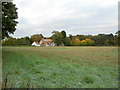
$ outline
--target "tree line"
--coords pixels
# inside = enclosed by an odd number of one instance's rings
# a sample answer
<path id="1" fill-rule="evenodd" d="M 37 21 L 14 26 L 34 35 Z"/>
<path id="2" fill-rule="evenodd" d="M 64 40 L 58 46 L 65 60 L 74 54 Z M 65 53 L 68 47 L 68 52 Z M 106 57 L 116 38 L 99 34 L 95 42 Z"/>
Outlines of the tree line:
<path id="1" fill-rule="evenodd" d="M 60 31 L 62 32 L 57 31 L 53 31 L 52 34 L 52 35 L 53 36 L 49 37 L 48 38 L 53 40 L 57 47 L 58 46 L 63 46 L 61 45 L 68 46 L 115 46 L 120 45 L 120 41 L 119 43 L 120 37 L 120 30 L 117 32 L 116 33 L 114 36 L 111 32 L 111 34 L 106 34 L 90 35 L 75 35 L 69 34 L 71 35 L 67 36 L 65 31 Z M 45 37 L 41 34 L 36 34 L 34 35 L 33 35 L 30 37 L 15 38 L 11 37 L 11 36 L 6 39 L 2 40 L 2 45 L 9 45 L 7 46 L 15 45 L 13 46 L 18 45 L 26 45 L 30 46 L 33 42 L 41 42 L 39 41 L 43 38 L 47 38 Z"/>
<path id="2" fill-rule="evenodd" d="M 120 45 L 120 41 L 119 43 L 120 37 L 120 30 L 117 32 L 116 33 L 114 36 L 112 33 L 108 34 L 104 34 L 92 35 L 74 35 L 74 36 L 70 34 L 67 38 L 66 33 L 65 31 L 60 32 L 56 31 L 53 32 L 52 38 L 55 43 L 57 43 L 58 46 L 64 44 L 66 46 L 115 46 Z"/>

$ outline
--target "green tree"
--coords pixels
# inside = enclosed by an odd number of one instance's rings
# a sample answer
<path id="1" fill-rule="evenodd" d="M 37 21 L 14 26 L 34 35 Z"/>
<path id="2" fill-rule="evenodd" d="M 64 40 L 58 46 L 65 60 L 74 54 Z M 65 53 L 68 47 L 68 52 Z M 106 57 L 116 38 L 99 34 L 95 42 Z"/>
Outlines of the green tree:
<path id="1" fill-rule="evenodd" d="M 116 32 L 117 36 L 117 45 L 120 46 L 120 30 L 119 30 Z"/>
<path id="2" fill-rule="evenodd" d="M 65 31 L 61 31 L 61 33 L 63 36 L 63 43 L 65 46 L 65 44 L 66 32 Z"/>
<path id="3" fill-rule="evenodd" d="M 23 37 L 19 39 L 17 39 L 17 45 L 30 45 L 31 43 L 31 39 L 28 37 Z"/>
<path id="4" fill-rule="evenodd" d="M 62 33 L 57 31 L 53 31 L 52 34 L 53 34 L 52 37 L 53 40 L 56 45 L 58 46 L 63 44 L 63 37 Z"/>
<path id="5" fill-rule="evenodd" d="M 64 45 L 67 46 L 71 46 L 72 44 L 70 43 L 72 43 L 70 38 L 68 37 L 66 37 L 64 41 Z"/>
<path id="6" fill-rule="evenodd" d="M 17 45 L 30 45 L 31 43 L 31 39 L 29 37 L 25 37 L 19 38 L 17 39 L 12 37 L 8 37 L 8 38 L 2 41 L 2 44 L 7 46 L 8 45 L 12 45 L 10 46 Z"/>
<path id="7" fill-rule="evenodd" d="M 107 46 L 109 45 L 109 40 L 108 39 L 103 43 Z"/>
<path id="8" fill-rule="evenodd" d="M 66 32 L 64 31 L 61 32 L 63 36 L 63 39 L 67 38 L 66 37 Z"/>
<path id="9" fill-rule="evenodd" d="M 43 37 L 43 35 L 41 34 L 34 34 L 36 35 L 32 35 L 31 38 L 32 42 L 39 42 Z"/>
<path id="10" fill-rule="evenodd" d="M 2 2 L 2 39 L 6 38 L 4 37 L 9 37 L 9 34 L 13 34 L 16 29 L 16 27 L 14 26 L 16 26 L 18 22 L 15 20 L 19 17 L 18 16 L 16 5 L 11 2 Z"/>
<path id="11" fill-rule="evenodd" d="M 2 44 L 5 45 L 9 46 L 10 45 L 15 45 L 16 43 L 16 39 L 10 36 L 10 38 L 9 36 L 6 40 L 2 41 Z"/>
<path id="12" fill-rule="evenodd" d="M 73 39 L 72 36 L 73 38 L 72 34 L 69 34 L 69 38 L 72 40 Z"/>
<path id="13" fill-rule="evenodd" d="M 26 45 L 31 45 L 32 42 L 30 38 L 28 37 L 24 37 L 26 42 Z"/>

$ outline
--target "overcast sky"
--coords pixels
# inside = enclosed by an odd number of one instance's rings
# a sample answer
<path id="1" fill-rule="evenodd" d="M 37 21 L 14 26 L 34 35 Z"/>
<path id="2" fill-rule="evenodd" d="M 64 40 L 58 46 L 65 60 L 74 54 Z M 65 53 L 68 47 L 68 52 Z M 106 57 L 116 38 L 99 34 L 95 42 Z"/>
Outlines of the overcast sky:
<path id="1" fill-rule="evenodd" d="M 17 21 L 19 22 L 16 28 L 18 28 L 17 29 L 14 34 L 13 37 L 17 37 L 17 38 L 26 36 L 30 36 L 34 34 L 43 34 L 43 36 L 47 37 L 51 36 L 52 31 L 56 30 L 59 31 L 65 30 L 68 33 L 66 34 L 71 34 L 75 35 L 80 34 L 90 34 L 94 35 L 100 33 L 104 33 L 108 34 L 109 33 L 113 33 L 113 34 L 117 31 L 118 27 L 118 1 L 120 0 L 13 0 L 13 1 L 16 5 L 18 9 L 18 17 L 19 17 Z"/>

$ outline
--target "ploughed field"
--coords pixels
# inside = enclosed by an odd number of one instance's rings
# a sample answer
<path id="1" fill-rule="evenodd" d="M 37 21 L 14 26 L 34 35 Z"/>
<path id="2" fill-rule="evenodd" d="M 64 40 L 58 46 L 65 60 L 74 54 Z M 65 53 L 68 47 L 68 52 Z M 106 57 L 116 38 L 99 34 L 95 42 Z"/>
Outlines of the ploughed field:
<path id="1" fill-rule="evenodd" d="M 2 85 L 3 87 L 12 88 L 117 88 L 118 86 L 118 48 L 116 47 L 3 47 L 3 52 L 2 56 L 3 60 L 3 81 Z"/>

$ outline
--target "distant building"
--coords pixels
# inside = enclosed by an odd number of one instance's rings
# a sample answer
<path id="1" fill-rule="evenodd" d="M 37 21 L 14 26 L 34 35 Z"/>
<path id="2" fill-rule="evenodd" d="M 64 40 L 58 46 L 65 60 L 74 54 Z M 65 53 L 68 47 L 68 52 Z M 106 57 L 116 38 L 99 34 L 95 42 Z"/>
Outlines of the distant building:
<path id="1" fill-rule="evenodd" d="M 37 42 L 33 42 L 32 45 L 33 46 L 39 46 L 41 45 Z"/>
<path id="2" fill-rule="evenodd" d="M 39 46 L 55 46 L 55 44 L 52 39 L 42 39 L 39 44 L 41 45 Z"/>

